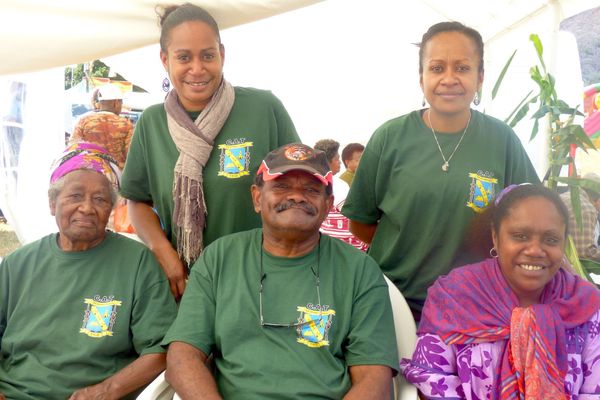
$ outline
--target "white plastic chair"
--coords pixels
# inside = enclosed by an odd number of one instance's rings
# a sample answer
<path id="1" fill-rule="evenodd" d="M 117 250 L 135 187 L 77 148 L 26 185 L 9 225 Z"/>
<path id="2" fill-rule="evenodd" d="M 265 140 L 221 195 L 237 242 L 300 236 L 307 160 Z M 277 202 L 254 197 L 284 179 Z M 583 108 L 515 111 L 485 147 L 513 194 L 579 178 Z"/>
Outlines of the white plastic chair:
<path id="1" fill-rule="evenodd" d="M 148 385 L 145 389 L 137 398 L 137 400 L 180 400 L 180 397 L 176 394 L 174 390 L 166 380 L 165 377 L 165 372 L 162 372 L 155 380 Z"/>
<path id="2" fill-rule="evenodd" d="M 416 325 L 408 304 L 401 293 L 394 284 L 388 278 L 384 276 L 387 284 L 393 312 L 394 321 L 399 359 L 406 358 L 411 358 L 416 345 Z M 400 372 L 394 379 L 394 398 L 397 400 L 418 400 L 417 388 L 406 381 L 403 375 Z"/>

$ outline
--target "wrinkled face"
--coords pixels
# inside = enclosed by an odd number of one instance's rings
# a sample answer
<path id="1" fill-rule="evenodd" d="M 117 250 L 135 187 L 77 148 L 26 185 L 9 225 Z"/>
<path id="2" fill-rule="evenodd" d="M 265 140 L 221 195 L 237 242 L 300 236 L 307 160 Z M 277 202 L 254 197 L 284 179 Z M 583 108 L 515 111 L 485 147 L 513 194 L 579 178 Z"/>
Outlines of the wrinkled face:
<path id="1" fill-rule="evenodd" d="M 219 86 L 222 78 L 224 59 L 224 47 L 220 45 L 216 35 L 209 25 L 199 21 L 183 22 L 171 30 L 166 54 L 161 51 L 160 57 L 164 66 L 184 108 L 188 111 L 201 111 L 208 103 Z"/>
<path id="2" fill-rule="evenodd" d="M 110 183 L 106 177 L 98 172 L 87 170 L 77 170 L 66 175 L 63 187 L 58 194 L 55 200 L 50 202 L 51 214 L 55 217 L 59 230 L 59 246 L 66 251 L 83 251 L 95 246 L 102 242 L 105 236 L 105 230 L 112 208 L 112 203 Z"/>
<path id="3" fill-rule="evenodd" d="M 475 44 L 470 38 L 459 32 L 442 32 L 432 37 L 425 45 L 423 57 L 423 71 L 420 78 L 420 84 L 424 94 L 433 112 L 446 115 L 465 114 L 469 112 L 470 105 L 476 93 L 483 83 L 483 73 L 479 72 L 479 55 Z"/>
<path id="4" fill-rule="evenodd" d="M 339 153 L 336 153 L 333 157 L 331 161 L 329 163 L 332 174 L 335 175 L 341 170 L 341 161 Z"/>
<path id="5" fill-rule="evenodd" d="M 348 160 L 346 160 L 347 165 L 347 169 L 351 172 L 355 172 L 358 167 L 363 151 L 355 151 L 352 155 L 352 157 Z"/>
<path id="6" fill-rule="evenodd" d="M 317 233 L 332 204 L 333 196 L 326 194 L 326 188 L 319 180 L 308 173 L 300 171 L 291 171 L 273 180 L 265 181 L 262 188 L 256 186 L 252 186 L 252 195 L 255 211 L 261 214 L 263 229 L 273 232 L 294 232 Z"/>
<path id="7" fill-rule="evenodd" d="M 518 298 L 522 306 L 538 303 L 544 287 L 554 276 L 563 263 L 566 229 L 565 222 L 552 202 L 542 197 L 530 197 L 516 202 L 501 223 L 498 234 L 492 231 L 494 245 L 497 250 L 500 267 L 503 275 Z"/>

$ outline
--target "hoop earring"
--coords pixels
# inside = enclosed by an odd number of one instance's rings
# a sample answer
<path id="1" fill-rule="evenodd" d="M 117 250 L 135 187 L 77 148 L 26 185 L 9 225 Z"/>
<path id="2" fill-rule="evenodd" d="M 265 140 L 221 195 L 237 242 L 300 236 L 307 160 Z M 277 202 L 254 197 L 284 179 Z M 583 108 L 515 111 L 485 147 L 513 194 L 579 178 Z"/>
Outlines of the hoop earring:
<path id="1" fill-rule="evenodd" d="M 493 258 L 498 258 L 498 253 L 496 249 L 494 248 L 496 247 L 492 247 L 489 252 L 489 255 Z"/>
<path id="2" fill-rule="evenodd" d="M 477 93 L 476 91 L 475 96 L 473 100 L 473 104 L 476 106 L 478 106 L 479 105 L 481 100 L 480 101 L 480 96 L 478 91 Z"/>

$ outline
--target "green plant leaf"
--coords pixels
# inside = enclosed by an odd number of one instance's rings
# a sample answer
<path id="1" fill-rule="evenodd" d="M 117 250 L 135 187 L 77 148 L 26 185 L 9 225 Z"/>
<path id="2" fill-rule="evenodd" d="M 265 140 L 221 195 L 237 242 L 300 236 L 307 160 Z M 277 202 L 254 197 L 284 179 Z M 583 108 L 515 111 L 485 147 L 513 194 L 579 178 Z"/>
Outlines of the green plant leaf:
<path id="1" fill-rule="evenodd" d="M 517 112 L 514 117 L 511 121 L 509 125 L 513 127 L 521 120 L 526 116 L 529 111 L 529 102 L 523 104 L 519 110 Z"/>
<path id="2" fill-rule="evenodd" d="M 529 38 L 532 42 L 534 46 L 539 59 L 542 66 L 545 71 L 547 69 L 546 68 L 543 57 L 543 46 L 541 41 L 538 35 L 536 34 L 531 34 Z"/>
<path id="3" fill-rule="evenodd" d="M 575 185 L 572 185 L 569 187 L 571 203 L 573 211 L 577 226 L 582 233 L 583 228 L 581 210 L 581 202 L 580 198 L 579 187 Z"/>
<path id="4" fill-rule="evenodd" d="M 507 71 L 517 51 L 518 50 L 515 50 L 505 64 L 498 78 L 497 79 L 492 91 L 492 97 L 491 95 L 492 100 L 495 99 L 497 93 L 499 89 Z"/>
<path id="5" fill-rule="evenodd" d="M 520 102 L 517 106 L 509 115 L 504 121 L 506 123 L 508 123 L 509 120 L 511 120 L 512 116 L 521 108 L 524 103 L 528 103 L 530 102 L 529 97 L 533 91 L 530 91 Z M 511 121 L 511 127 L 514 127 L 514 124 L 513 126 Z M 515 123 L 515 125 L 517 121 L 518 122 L 517 120 Z M 533 97 L 532 100 L 533 102 Z"/>
<path id="6" fill-rule="evenodd" d="M 534 123 L 530 137 L 530 141 L 532 141 L 536 136 L 539 130 L 539 119 L 535 119 Z"/>
<path id="7" fill-rule="evenodd" d="M 591 148 L 595 150 L 596 148 L 593 142 L 580 125 L 570 125 L 569 128 L 571 134 L 573 135 L 583 143 Z"/>
<path id="8" fill-rule="evenodd" d="M 546 114 L 552 111 L 552 107 L 551 107 L 547 105 L 542 105 L 532 116 L 532 118 L 537 119 L 544 117 Z"/>

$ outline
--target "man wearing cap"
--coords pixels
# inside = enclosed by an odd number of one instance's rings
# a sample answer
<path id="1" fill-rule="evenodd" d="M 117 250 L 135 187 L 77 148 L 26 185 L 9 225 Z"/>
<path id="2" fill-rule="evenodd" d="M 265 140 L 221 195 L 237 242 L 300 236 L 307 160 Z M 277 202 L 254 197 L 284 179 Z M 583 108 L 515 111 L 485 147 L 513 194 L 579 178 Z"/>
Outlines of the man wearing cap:
<path id="1" fill-rule="evenodd" d="M 398 367 L 396 344 L 387 286 L 377 265 L 369 256 L 340 241 L 319 233 L 319 228 L 332 203 L 332 175 L 324 153 L 301 144 L 289 144 L 267 154 L 258 171 L 251 191 L 254 207 L 262 219 L 262 228 L 225 236 L 208 246 L 192 268 L 177 318 L 162 343 L 169 346 L 167 361 L 167 379 L 182 398 L 225 399 L 295 399 L 303 397 L 329 399 L 388 399 L 392 376 Z M 204 364 L 211 353 L 217 370 L 214 378 Z"/>
<path id="2" fill-rule="evenodd" d="M 176 315 L 176 305 L 170 293 L 167 279 L 151 252 L 141 244 L 105 229 L 109 214 L 115 200 L 120 173 L 115 161 L 99 145 L 79 143 L 69 147 L 57 161 L 52 172 L 48 194 L 51 213 L 56 219 L 58 231 L 16 250 L 0 262 L 0 398 L 23 400 L 52 399 L 69 399 L 73 400 L 134 398 L 141 388 L 150 382 L 164 369 L 166 361 L 165 350 L 159 343 Z"/>
<path id="3" fill-rule="evenodd" d="M 581 225 L 577 224 L 570 196 L 570 192 L 562 193 L 561 197 L 569 212 L 569 232 L 573 239 L 579 258 L 600 262 L 600 248 L 598 245 L 598 238 L 599 230 L 598 219 L 600 211 L 600 192 L 588 189 L 580 190 L 580 201 L 582 222 Z M 583 178 L 600 184 L 600 176 L 594 173 L 588 173 Z"/>
<path id="4" fill-rule="evenodd" d="M 98 109 L 86 114 L 79 119 L 68 144 L 73 144 L 79 142 L 88 142 L 97 144 L 107 149 L 109 153 L 117 162 L 120 169 L 123 169 L 133 132 L 133 124 L 126 118 L 119 115 L 122 112 L 123 96 L 122 92 L 117 85 L 110 83 L 100 87 L 97 92 L 97 99 Z"/>

